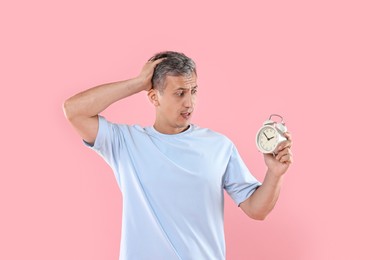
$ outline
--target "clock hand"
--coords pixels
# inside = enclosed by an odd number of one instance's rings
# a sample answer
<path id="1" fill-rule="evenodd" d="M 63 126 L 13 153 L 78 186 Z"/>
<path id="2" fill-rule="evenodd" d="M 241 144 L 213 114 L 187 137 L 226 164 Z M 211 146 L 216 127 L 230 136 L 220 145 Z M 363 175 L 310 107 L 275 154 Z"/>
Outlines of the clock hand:
<path id="1" fill-rule="evenodd" d="M 269 138 L 268 141 L 274 138 L 276 136 L 273 136 Z"/>
<path id="2" fill-rule="evenodd" d="M 270 139 L 268 137 L 265 133 L 264 131 L 263 133 L 267 139 L 268 142 Z"/>

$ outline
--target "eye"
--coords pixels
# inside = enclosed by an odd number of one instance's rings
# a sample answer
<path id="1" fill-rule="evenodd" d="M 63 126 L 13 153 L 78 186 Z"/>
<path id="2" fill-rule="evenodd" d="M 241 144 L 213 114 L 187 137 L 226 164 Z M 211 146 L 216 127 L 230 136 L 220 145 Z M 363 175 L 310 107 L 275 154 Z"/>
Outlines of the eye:
<path id="1" fill-rule="evenodd" d="M 184 91 L 178 91 L 180 92 L 176 92 L 176 95 L 180 97 L 184 95 Z"/>
<path id="2" fill-rule="evenodd" d="M 197 92 L 197 88 L 196 90 L 195 88 L 191 90 L 191 94 L 196 94 Z"/>

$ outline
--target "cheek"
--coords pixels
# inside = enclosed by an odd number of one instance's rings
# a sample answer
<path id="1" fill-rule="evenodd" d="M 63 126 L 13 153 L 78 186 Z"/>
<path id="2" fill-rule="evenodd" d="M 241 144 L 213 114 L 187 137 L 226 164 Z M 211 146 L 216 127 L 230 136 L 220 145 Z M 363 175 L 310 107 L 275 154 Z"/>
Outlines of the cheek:
<path id="1" fill-rule="evenodd" d="M 175 113 L 175 111 L 179 110 L 181 106 L 182 102 L 174 99 L 169 99 L 171 100 L 165 100 L 162 107 L 163 110 L 171 113 Z"/>

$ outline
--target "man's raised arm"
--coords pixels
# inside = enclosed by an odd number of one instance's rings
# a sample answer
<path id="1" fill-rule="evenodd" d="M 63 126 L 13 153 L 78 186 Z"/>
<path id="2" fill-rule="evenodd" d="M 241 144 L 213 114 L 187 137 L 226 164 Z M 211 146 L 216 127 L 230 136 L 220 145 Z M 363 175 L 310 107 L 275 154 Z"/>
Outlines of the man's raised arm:
<path id="1" fill-rule="evenodd" d="M 155 66 L 163 60 L 159 58 L 159 60 L 147 62 L 142 69 L 138 77 L 132 79 L 111 83 L 100 85 L 77 94 L 71 97 L 64 102 L 63 107 L 64 112 L 67 119 L 85 141 L 91 144 L 95 142 L 98 130 L 98 114 L 115 102 L 144 90 L 148 91 L 152 86 L 151 80 L 152 78 Z"/>

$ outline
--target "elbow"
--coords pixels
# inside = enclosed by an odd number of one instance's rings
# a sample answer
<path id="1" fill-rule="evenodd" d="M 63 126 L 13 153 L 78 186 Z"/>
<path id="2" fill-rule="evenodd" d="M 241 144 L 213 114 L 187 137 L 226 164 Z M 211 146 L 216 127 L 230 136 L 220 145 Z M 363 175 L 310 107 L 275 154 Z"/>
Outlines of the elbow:
<path id="1" fill-rule="evenodd" d="M 254 220 L 258 220 L 261 221 L 265 220 L 268 215 L 272 210 L 273 207 L 270 207 L 260 203 L 261 204 L 257 203 L 255 204 L 249 199 L 243 202 L 244 203 L 239 204 L 239 206 L 244 212 L 248 217 Z"/>
<path id="2" fill-rule="evenodd" d="M 251 214 L 250 217 L 251 218 L 258 221 L 264 221 L 266 218 L 268 214 L 260 213 L 256 213 L 258 214 Z"/>
<path id="3" fill-rule="evenodd" d="M 67 99 L 67 101 L 66 99 L 62 105 L 63 110 L 65 117 L 68 121 L 72 121 L 72 120 L 74 117 L 74 113 L 71 111 L 74 111 L 71 99 Z"/>
<path id="4" fill-rule="evenodd" d="M 246 214 L 252 219 L 260 221 L 264 221 L 272 210 L 272 208 L 257 207 L 253 208 Z"/>

